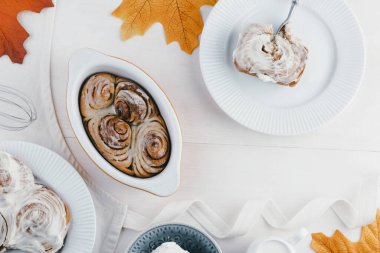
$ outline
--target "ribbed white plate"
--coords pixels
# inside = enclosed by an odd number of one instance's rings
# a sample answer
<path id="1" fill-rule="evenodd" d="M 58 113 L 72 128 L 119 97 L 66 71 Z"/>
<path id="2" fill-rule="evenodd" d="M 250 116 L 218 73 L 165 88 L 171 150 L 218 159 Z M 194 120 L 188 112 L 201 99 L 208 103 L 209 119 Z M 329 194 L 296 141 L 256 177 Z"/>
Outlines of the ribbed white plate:
<path id="1" fill-rule="evenodd" d="M 210 93 L 218 105 L 232 118 L 246 127 L 263 133 L 275 135 L 296 135 L 312 131 L 324 125 L 338 115 L 347 106 L 359 89 L 365 68 L 365 53 L 362 33 L 355 17 L 343 0 L 302 0 L 294 15 L 292 22 L 295 34 L 300 37 L 310 51 L 308 63 L 303 77 L 298 85 L 293 88 L 263 82 L 256 78 L 237 71 L 233 63 L 232 56 L 239 34 L 248 23 L 262 23 L 273 24 L 277 27 L 285 18 L 290 6 L 290 0 L 220 0 L 208 17 L 203 32 L 200 51 L 200 59 L 203 76 Z"/>
<path id="2" fill-rule="evenodd" d="M 64 201 L 69 206 L 72 220 L 68 234 L 65 241 L 65 245 L 61 252 L 64 253 L 92 253 L 96 232 L 96 219 L 94 205 L 89 191 L 84 181 L 75 169 L 65 160 L 60 156 L 53 152 L 43 147 L 31 143 L 15 141 L 0 142 L 0 151 L 8 152 L 32 169 L 34 175 L 37 181 L 42 183 L 57 192 Z M 14 253 L 23 251 L 13 250 Z"/>

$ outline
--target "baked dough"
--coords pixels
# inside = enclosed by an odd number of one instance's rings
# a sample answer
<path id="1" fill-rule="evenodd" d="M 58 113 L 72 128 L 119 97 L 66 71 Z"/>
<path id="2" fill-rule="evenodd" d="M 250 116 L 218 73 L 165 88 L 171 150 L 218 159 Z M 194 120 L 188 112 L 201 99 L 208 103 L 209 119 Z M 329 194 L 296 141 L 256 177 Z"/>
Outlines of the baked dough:
<path id="1" fill-rule="evenodd" d="M 238 70 L 249 75 L 256 76 L 260 79 L 266 82 L 271 82 L 286 86 L 294 86 L 298 83 L 304 72 L 308 56 L 308 49 L 292 33 L 290 25 L 286 25 L 278 35 L 274 36 L 273 25 L 257 24 L 250 24 L 241 34 L 238 43 L 233 55 L 234 63 Z"/>

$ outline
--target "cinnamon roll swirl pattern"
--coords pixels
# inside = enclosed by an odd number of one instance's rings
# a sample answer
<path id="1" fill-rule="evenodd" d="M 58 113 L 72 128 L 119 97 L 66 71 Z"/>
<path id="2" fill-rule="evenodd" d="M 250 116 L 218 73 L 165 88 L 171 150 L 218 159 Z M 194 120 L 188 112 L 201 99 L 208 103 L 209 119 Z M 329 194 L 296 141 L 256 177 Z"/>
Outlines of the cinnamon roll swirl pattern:
<path id="1" fill-rule="evenodd" d="M 157 114 L 156 106 L 150 97 L 135 83 L 127 79 L 122 78 L 118 78 L 118 83 L 116 89 L 116 96 L 114 104 L 116 113 L 124 120 L 134 125 L 137 125 L 143 122 L 147 119 Z"/>
<path id="2" fill-rule="evenodd" d="M 21 162 L 16 159 L 9 154 L 4 152 L 0 152 L 0 207 L 5 208 L 12 204 L 15 199 L 14 196 L 22 194 L 29 191 L 34 185 L 34 177 L 31 170 Z"/>
<path id="3" fill-rule="evenodd" d="M 91 117 L 95 114 L 100 110 L 105 109 L 113 103 L 115 91 L 115 79 L 112 75 L 104 73 L 100 73 L 90 77 L 86 82 L 83 87 L 80 99 L 80 108 L 81 114 L 85 117 Z"/>
<path id="4" fill-rule="evenodd" d="M 142 178 L 149 178 L 158 174 L 164 170 L 170 158 L 170 140 L 165 122 L 161 116 L 156 104 L 146 91 L 139 85 L 135 82 L 126 78 L 114 76 L 108 73 L 97 73 L 88 78 L 86 82 L 83 84 L 80 96 L 80 109 L 84 125 L 88 134 L 94 145 L 102 156 L 117 169 L 131 176 Z"/>
<path id="5" fill-rule="evenodd" d="M 290 26 L 286 25 L 278 35 L 274 36 L 273 25 L 252 24 L 240 35 L 238 43 L 233 55 L 234 63 L 239 71 L 255 76 L 266 82 L 272 82 L 287 86 L 295 86 L 299 81 L 302 76 L 305 69 L 308 56 L 308 49 L 302 44 L 300 40 L 293 35 Z"/>
<path id="6" fill-rule="evenodd" d="M 0 153 L 1 175 L 1 189 L 2 197 L 7 205 L 0 205 L 0 253 L 10 249 L 16 249 L 34 253 L 47 253 L 45 252 L 53 253 L 58 252 L 63 246 L 65 237 L 66 237 L 71 219 L 69 209 L 55 192 L 43 186 L 34 183 L 34 177 L 30 169 L 9 154 L 2 152 Z"/>
<path id="7" fill-rule="evenodd" d="M 166 128 L 164 122 L 162 118 L 158 116 L 151 119 L 141 124 L 136 128 L 136 132 L 134 137 L 134 141 L 136 150 L 136 154 L 134 158 L 133 164 L 133 168 L 137 176 L 142 177 L 148 177 L 153 174 L 158 174 L 163 170 L 166 163 L 169 157 L 170 146 Z"/>
<path id="8" fill-rule="evenodd" d="M 63 246 L 64 240 L 68 230 L 70 221 L 70 215 L 67 207 L 55 192 L 43 186 L 36 186 L 28 198 L 23 199 L 20 204 L 15 207 L 15 212 L 10 215 L 6 218 L 9 225 L 9 232 L 4 244 L 5 248 L 10 249 L 18 249 L 30 252 L 56 252 Z"/>
<path id="9" fill-rule="evenodd" d="M 132 132 L 131 128 L 128 123 L 124 121 L 118 117 L 114 115 L 107 115 L 105 116 L 100 116 L 90 119 L 87 124 L 87 129 L 97 148 L 104 158 L 120 170 L 130 175 L 134 175 L 134 171 L 129 168 L 132 162 L 131 146 L 132 138 Z"/>

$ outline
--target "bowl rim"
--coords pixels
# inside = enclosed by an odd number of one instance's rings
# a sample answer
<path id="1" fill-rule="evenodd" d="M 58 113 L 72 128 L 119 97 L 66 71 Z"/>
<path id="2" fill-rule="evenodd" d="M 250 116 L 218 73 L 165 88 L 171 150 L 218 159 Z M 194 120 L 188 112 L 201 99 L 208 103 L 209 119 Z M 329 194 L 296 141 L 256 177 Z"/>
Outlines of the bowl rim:
<path id="1" fill-rule="evenodd" d="M 182 153 L 182 136 L 181 129 L 177 114 L 171 102 L 158 83 L 148 74 L 142 69 L 133 63 L 121 58 L 105 54 L 93 49 L 87 48 L 83 48 L 75 51 L 70 58 L 68 66 L 68 84 L 66 88 L 66 111 L 70 122 L 70 126 L 81 147 L 85 153 L 101 172 L 105 174 L 121 184 L 145 191 L 154 195 L 163 197 L 172 195 L 178 190 L 180 182 L 180 169 Z M 145 83 L 136 81 L 140 85 L 146 90 L 156 103 L 167 126 L 170 138 L 171 148 L 170 159 L 164 170 L 156 176 L 149 178 L 139 178 L 130 176 L 120 171 L 106 160 L 91 141 L 85 129 L 80 115 L 79 100 L 79 93 L 84 81 L 91 75 L 102 71 L 111 73 L 115 75 L 124 76 L 128 77 L 128 72 L 132 73 L 140 78 L 145 79 Z M 95 58 L 94 62 L 89 63 L 82 67 L 82 72 L 73 70 L 73 65 L 79 65 L 74 62 L 83 57 L 91 57 Z M 114 69 L 115 70 L 90 71 L 89 69 L 99 67 Z M 83 75 L 86 71 L 91 73 Z"/>
<path id="2" fill-rule="evenodd" d="M 154 229 L 156 229 L 165 226 L 182 226 L 187 227 L 194 230 L 198 232 L 211 241 L 215 247 L 218 251 L 218 253 L 222 253 L 222 251 L 219 245 L 213 237 L 207 233 L 204 229 L 198 228 L 192 225 L 186 224 L 188 223 L 175 222 L 171 222 L 167 223 L 163 222 L 164 223 L 156 223 L 149 226 L 142 232 L 139 233 L 131 243 L 130 242 L 124 253 L 129 253 L 130 250 L 134 243 L 141 237 L 148 232 Z"/>

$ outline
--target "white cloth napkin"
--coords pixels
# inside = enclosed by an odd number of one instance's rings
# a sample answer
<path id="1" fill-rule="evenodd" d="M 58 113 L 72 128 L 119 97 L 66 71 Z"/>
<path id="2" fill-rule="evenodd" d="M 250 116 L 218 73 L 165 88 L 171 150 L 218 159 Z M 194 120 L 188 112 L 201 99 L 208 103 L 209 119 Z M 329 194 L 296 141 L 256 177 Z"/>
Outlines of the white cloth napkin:
<path id="1" fill-rule="evenodd" d="M 222 239 L 244 236 L 258 223 L 260 219 L 264 219 L 268 225 L 274 228 L 290 230 L 299 229 L 308 225 L 318 219 L 327 212 L 330 208 L 333 209 L 336 215 L 344 224 L 347 228 L 356 228 L 373 221 L 377 208 L 379 180 L 374 178 L 363 183 L 361 191 L 357 198 L 356 203 L 352 203 L 346 200 L 338 198 L 317 198 L 312 200 L 300 210 L 290 219 L 285 216 L 283 212 L 273 200 L 269 199 L 257 199 L 246 203 L 241 210 L 235 222 L 232 225 L 226 222 L 214 211 L 206 204 L 201 201 L 187 201 L 171 203 L 164 208 L 155 218 L 147 218 L 139 214 L 129 210 L 123 226 L 130 229 L 141 231 L 156 224 L 171 222 L 186 213 L 190 215 L 204 228 L 215 237 Z"/>

